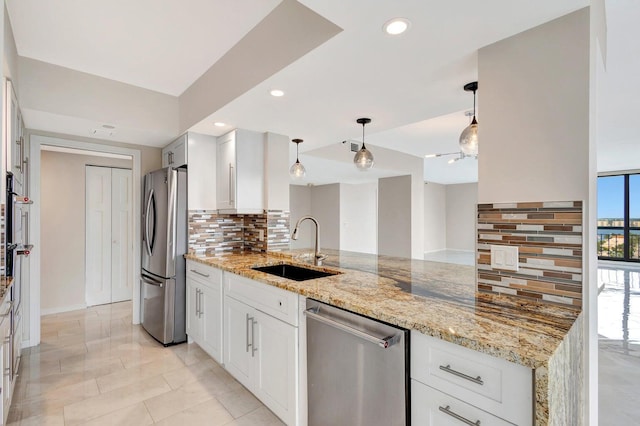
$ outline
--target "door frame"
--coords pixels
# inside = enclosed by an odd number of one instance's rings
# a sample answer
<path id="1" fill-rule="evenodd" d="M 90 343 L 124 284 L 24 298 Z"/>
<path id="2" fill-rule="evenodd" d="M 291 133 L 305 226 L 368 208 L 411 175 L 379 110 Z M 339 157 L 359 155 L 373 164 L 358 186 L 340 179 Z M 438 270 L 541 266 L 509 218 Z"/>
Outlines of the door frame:
<path id="1" fill-rule="evenodd" d="M 40 227 L 41 207 L 39 200 L 41 200 L 40 182 L 41 176 L 41 146 L 52 146 L 131 156 L 132 160 L 133 188 L 133 245 L 134 265 L 132 273 L 133 285 L 132 305 L 133 324 L 140 324 L 140 309 L 139 305 L 140 289 L 139 273 L 140 269 L 140 221 L 134 219 L 141 216 L 141 184 L 135 185 L 141 182 L 141 150 L 88 142 L 33 134 L 29 134 L 30 145 L 29 150 L 30 171 L 29 192 L 34 202 L 30 207 L 31 214 L 30 233 L 31 239 L 34 246 L 31 255 L 31 265 L 28 300 L 30 305 L 29 325 L 30 335 L 28 346 L 35 346 L 39 344 L 41 333 L 40 324 L 41 302 L 40 296 L 41 278 L 41 231 Z"/>

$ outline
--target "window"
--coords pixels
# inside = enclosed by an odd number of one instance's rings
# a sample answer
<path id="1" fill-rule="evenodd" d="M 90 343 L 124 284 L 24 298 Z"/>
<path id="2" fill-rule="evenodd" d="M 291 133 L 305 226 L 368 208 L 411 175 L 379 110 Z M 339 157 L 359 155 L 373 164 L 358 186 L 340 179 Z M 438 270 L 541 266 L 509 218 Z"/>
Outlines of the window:
<path id="1" fill-rule="evenodd" d="M 640 174 L 598 177 L 598 239 L 597 248 L 599 258 L 613 260 L 640 261 Z"/>

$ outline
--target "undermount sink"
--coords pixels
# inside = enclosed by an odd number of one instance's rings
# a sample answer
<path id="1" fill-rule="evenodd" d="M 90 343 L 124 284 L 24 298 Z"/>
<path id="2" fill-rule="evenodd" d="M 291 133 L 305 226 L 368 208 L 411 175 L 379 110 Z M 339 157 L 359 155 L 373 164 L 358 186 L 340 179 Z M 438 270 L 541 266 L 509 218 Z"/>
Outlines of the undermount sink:
<path id="1" fill-rule="evenodd" d="M 273 265 L 260 267 L 255 267 L 251 269 L 297 281 L 302 281 L 319 278 L 336 275 L 338 273 L 317 270 L 288 264 L 281 264 L 277 265 Z"/>

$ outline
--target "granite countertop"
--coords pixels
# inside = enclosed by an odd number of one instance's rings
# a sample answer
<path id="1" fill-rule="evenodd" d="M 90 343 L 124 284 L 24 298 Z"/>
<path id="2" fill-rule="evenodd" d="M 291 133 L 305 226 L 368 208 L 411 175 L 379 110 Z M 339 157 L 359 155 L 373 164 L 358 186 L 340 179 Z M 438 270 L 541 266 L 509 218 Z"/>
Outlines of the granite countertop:
<path id="1" fill-rule="evenodd" d="M 13 277 L 0 276 L 0 302 L 1 304 L 4 299 L 5 295 L 7 295 L 9 289 L 13 282 Z"/>
<path id="2" fill-rule="evenodd" d="M 340 272 L 339 275 L 299 282 L 253 270 L 252 267 L 283 263 L 299 263 L 312 268 L 300 253 L 243 253 L 212 256 L 187 255 L 186 258 L 281 288 L 373 318 L 443 339 L 472 349 L 535 369 L 546 366 L 581 312 L 574 309 L 519 299 L 508 296 L 475 292 L 475 267 L 469 266 L 349 252 L 324 250 L 329 255 L 323 266 L 314 268 Z"/>

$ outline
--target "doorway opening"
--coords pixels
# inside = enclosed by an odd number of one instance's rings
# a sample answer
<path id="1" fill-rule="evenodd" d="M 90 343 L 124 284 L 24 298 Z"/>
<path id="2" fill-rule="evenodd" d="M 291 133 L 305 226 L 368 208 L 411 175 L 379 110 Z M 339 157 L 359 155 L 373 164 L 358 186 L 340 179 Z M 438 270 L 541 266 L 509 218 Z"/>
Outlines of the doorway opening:
<path id="1" fill-rule="evenodd" d="M 90 165 L 108 165 L 118 168 L 129 168 L 131 173 L 131 200 L 130 207 L 133 219 L 140 216 L 140 188 L 134 182 L 140 182 L 140 166 L 141 154 L 139 150 L 39 135 L 31 135 L 29 152 L 32 166 L 31 198 L 43 202 L 35 202 L 32 207 L 32 215 L 33 221 L 31 233 L 34 246 L 31 256 L 31 275 L 29 285 L 29 346 L 34 346 L 40 343 L 40 316 L 44 314 L 64 311 L 86 307 L 85 276 L 85 201 L 85 166 Z M 59 262 L 65 265 L 64 258 L 75 249 L 75 254 L 80 253 L 80 260 L 67 265 L 65 269 L 67 274 L 74 274 L 75 283 L 82 282 L 82 288 L 73 290 L 68 287 L 55 289 L 57 300 L 50 301 L 47 286 L 50 279 L 47 262 L 51 262 L 51 257 L 47 255 L 47 247 L 52 244 L 57 251 L 53 257 L 62 257 Z M 127 269 L 130 276 L 133 324 L 139 323 L 139 284 L 138 280 L 140 239 L 138 220 L 132 219 L 129 227 L 131 247 L 130 265 Z M 65 156 L 66 169 L 60 172 L 74 175 L 74 182 L 61 182 L 47 177 L 48 156 Z M 55 203 L 64 205 L 66 213 L 46 214 L 47 200 L 50 195 Z M 57 231 L 65 231 L 53 238 L 48 233 L 53 226 L 46 224 L 50 219 Z M 70 162 L 79 165 L 80 170 L 72 173 Z M 74 298 L 61 301 L 60 294 L 69 298 L 72 293 Z M 78 160 L 82 157 L 87 157 L 91 160 Z M 123 163 L 112 163 L 116 160 L 127 162 Z M 57 302 L 58 306 L 53 306 L 51 302 Z M 82 188 L 74 186 L 78 182 Z"/>

